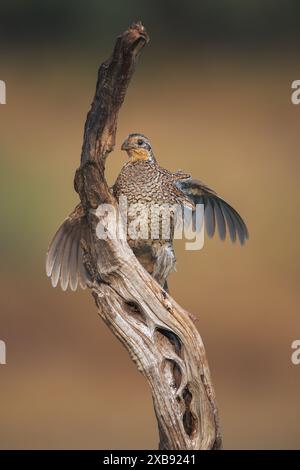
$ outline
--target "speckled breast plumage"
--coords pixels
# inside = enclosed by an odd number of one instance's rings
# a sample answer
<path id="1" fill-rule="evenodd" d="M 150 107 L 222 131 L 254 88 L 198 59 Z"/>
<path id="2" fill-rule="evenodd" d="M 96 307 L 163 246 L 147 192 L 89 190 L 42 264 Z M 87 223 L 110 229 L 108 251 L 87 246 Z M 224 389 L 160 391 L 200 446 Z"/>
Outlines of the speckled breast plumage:
<path id="1" fill-rule="evenodd" d="M 177 180 L 190 178 L 190 175 L 180 172 L 174 173 L 162 168 L 154 161 L 137 161 L 133 162 L 129 161 L 122 169 L 117 179 L 113 188 L 114 195 L 118 200 L 121 196 L 126 197 L 128 208 L 128 225 L 132 222 L 137 213 L 141 221 L 144 214 L 148 221 L 149 238 L 150 240 L 151 228 L 156 222 L 155 217 L 159 217 L 160 228 L 162 221 L 162 211 L 158 211 L 162 206 L 169 207 L 185 204 L 191 205 L 191 202 L 187 199 L 182 191 L 177 188 L 174 184 Z M 128 237 L 128 241 L 131 246 L 135 245 L 134 241 Z M 160 230 L 158 239 L 162 239 L 162 231 Z M 170 240 L 172 236 L 173 231 L 171 230 Z"/>
<path id="2" fill-rule="evenodd" d="M 117 198 L 122 194 L 126 196 L 129 203 L 143 202 L 144 203 L 156 203 L 161 204 L 165 203 L 170 204 L 181 203 L 186 199 L 183 193 L 174 186 L 174 182 L 180 179 L 188 179 L 191 175 L 181 172 L 173 173 L 160 167 L 155 161 L 138 161 L 132 162 L 128 161 L 123 167 L 113 187 L 114 194 Z"/>
<path id="3" fill-rule="evenodd" d="M 114 195 L 118 200 L 121 196 L 126 197 L 128 210 L 127 216 L 128 230 L 137 217 L 147 226 L 147 233 L 140 231 L 138 238 L 131 238 L 129 229 L 128 232 L 127 241 L 141 263 L 150 273 L 154 273 L 156 260 L 160 252 L 168 250 L 173 262 L 170 262 L 170 270 L 175 266 L 175 257 L 172 246 L 174 230 L 174 212 L 172 212 L 172 207 L 181 207 L 183 204 L 192 205 L 191 201 L 187 199 L 183 192 L 174 185 L 176 181 L 190 178 L 190 175 L 182 172 L 173 173 L 160 167 L 156 161 L 145 161 L 139 160 L 134 162 L 129 161 L 125 164 L 120 173 L 113 188 Z M 162 206 L 171 208 L 169 213 L 170 217 L 166 217 L 167 212 L 162 211 Z M 164 231 L 169 223 L 169 230 Z M 158 227 L 158 231 L 153 230 L 154 227 Z"/>

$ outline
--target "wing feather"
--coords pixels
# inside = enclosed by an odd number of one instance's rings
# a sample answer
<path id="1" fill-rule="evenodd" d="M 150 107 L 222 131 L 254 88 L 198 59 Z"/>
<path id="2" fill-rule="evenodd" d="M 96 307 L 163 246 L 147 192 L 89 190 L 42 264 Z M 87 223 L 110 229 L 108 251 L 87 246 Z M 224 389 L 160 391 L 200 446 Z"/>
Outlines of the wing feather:
<path id="1" fill-rule="evenodd" d="M 61 289 L 66 290 L 68 286 L 74 291 L 80 283 L 82 288 L 85 288 L 89 279 L 88 274 L 83 264 L 82 250 L 80 245 L 80 241 L 82 237 L 86 239 L 89 237 L 89 229 L 87 225 L 85 216 L 81 205 L 78 205 L 73 212 L 61 225 L 54 236 L 47 251 L 46 264 L 46 272 L 55 288 L 60 280 Z"/>
<path id="2" fill-rule="evenodd" d="M 217 224 L 219 236 L 222 241 L 225 240 L 226 236 L 226 224 L 224 216 L 219 203 L 218 199 L 214 198 L 212 198 L 214 206 L 215 213 Z"/>
<path id="3" fill-rule="evenodd" d="M 207 233 L 210 238 L 212 238 L 215 232 L 215 214 L 214 209 L 212 203 L 209 198 L 204 198 L 205 203 L 204 206 L 204 213 L 205 225 Z"/>
<path id="4" fill-rule="evenodd" d="M 219 236 L 221 240 L 225 240 L 227 231 L 232 242 L 236 242 L 237 236 L 242 246 L 249 237 L 248 229 L 244 221 L 238 212 L 224 200 L 217 195 L 214 191 L 200 181 L 191 178 L 180 181 L 176 181 L 175 184 L 194 204 L 204 204 L 204 217 L 206 229 L 208 236 L 212 237 L 215 233 L 217 227 Z M 193 214 L 195 228 L 195 210 Z"/>

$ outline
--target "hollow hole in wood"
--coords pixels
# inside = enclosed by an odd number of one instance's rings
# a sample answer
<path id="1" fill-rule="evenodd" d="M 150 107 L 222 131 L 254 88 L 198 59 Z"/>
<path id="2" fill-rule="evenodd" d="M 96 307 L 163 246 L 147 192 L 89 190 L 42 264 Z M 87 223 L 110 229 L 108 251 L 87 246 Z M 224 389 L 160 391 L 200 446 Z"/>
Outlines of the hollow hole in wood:
<path id="1" fill-rule="evenodd" d="M 174 381 L 176 389 L 178 389 L 181 383 L 182 377 L 182 373 L 179 365 L 174 361 L 173 362 L 173 373 Z"/>
<path id="2" fill-rule="evenodd" d="M 127 307 L 130 307 L 127 310 L 132 316 L 141 322 L 146 325 L 146 320 L 143 312 L 137 303 L 133 300 L 126 300 L 125 303 Z"/>
<path id="3" fill-rule="evenodd" d="M 166 359 L 164 363 L 168 365 L 170 376 L 171 374 L 172 386 L 177 390 L 179 389 L 182 379 L 182 373 L 180 367 L 177 363 L 176 361 L 170 359 Z"/>
<path id="4" fill-rule="evenodd" d="M 190 437 L 195 433 L 197 426 L 197 420 L 190 408 L 191 403 L 193 397 L 191 392 L 190 391 L 188 386 L 186 386 L 183 391 L 183 392 L 182 396 L 185 403 L 185 411 L 183 415 L 183 425 L 186 432 Z"/>
<path id="5" fill-rule="evenodd" d="M 156 331 L 165 338 L 166 338 L 174 351 L 180 358 L 182 354 L 182 345 L 181 341 L 177 335 L 171 331 L 163 328 L 157 328 Z"/>

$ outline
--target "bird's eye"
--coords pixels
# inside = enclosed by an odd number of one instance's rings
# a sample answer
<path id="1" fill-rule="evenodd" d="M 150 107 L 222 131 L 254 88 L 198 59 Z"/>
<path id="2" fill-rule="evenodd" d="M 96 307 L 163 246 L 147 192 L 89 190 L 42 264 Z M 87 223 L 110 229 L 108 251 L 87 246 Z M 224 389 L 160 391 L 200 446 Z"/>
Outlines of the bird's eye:
<path id="1" fill-rule="evenodd" d="M 137 142 L 138 145 L 141 146 L 143 145 L 144 141 L 141 139 L 140 138 Z"/>

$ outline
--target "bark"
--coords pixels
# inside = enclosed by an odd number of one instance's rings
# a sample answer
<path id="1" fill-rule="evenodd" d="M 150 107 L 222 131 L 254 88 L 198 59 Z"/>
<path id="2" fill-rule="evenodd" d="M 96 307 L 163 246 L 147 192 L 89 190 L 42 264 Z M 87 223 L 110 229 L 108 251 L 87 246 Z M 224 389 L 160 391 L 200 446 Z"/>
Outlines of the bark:
<path id="1" fill-rule="evenodd" d="M 112 56 L 100 66 L 94 99 L 86 120 L 80 167 L 75 174 L 75 186 L 85 210 L 94 236 L 89 244 L 82 240 L 85 264 L 92 278 L 90 285 L 100 316 L 126 348 L 139 370 L 146 378 L 150 387 L 157 419 L 160 438 L 159 449 L 179 450 L 216 449 L 221 448 L 221 438 L 214 390 L 202 341 L 190 314 L 177 304 L 173 298 L 164 291 L 139 263 L 125 240 L 121 236 L 104 240 L 96 237 L 95 232 L 97 224 L 101 223 L 101 217 L 94 215 L 99 204 L 111 203 L 117 211 L 117 204 L 109 190 L 105 177 L 105 162 L 108 155 L 114 148 L 118 113 L 123 101 L 138 58 L 142 49 L 149 40 L 148 35 L 140 22 L 131 26 L 117 39 Z"/>

